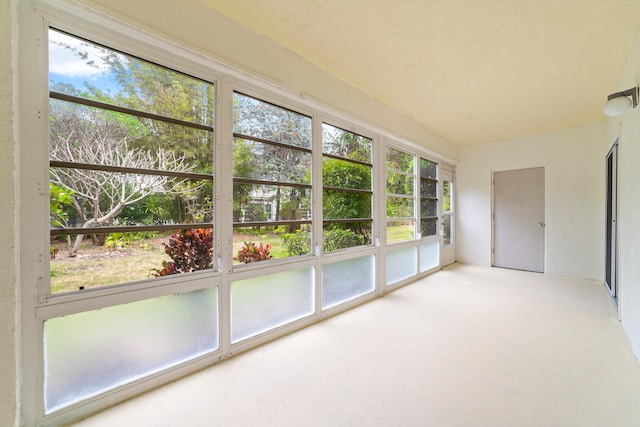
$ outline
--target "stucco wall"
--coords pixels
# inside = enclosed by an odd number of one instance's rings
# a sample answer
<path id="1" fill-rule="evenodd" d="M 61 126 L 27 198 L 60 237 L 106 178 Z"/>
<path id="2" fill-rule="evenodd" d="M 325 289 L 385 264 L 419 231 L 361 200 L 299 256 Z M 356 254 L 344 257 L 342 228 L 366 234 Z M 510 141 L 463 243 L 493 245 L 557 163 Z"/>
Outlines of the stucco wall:
<path id="1" fill-rule="evenodd" d="M 492 205 L 491 172 L 545 166 L 545 264 L 547 273 L 601 280 L 603 275 L 604 227 L 604 156 L 601 149 L 604 138 L 604 125 L 593 125 L 569 130 L 499 142 L 470 146 L 461 148 L 458 178 L 458 260 L 466 263 L 491 265 L 491 213 Z"/>
<path id="2" fill-rule="evenodd" d="M 619 267 L 618 281 L 619 289 L 619 307 L 622 323 L 637 357 L 640 358 L 640 162 L 640 106 L 616 118 L 609 119 L 603 152 L 619 137 L 618 211 Z M 640 34 L 638 34 L 621 75 L 618 88 L 611 88 L 611 92 L 628 89 L 640 83 Z"/>
<path id="3" fill-rule="evenodd" d="M 12 10 L 15 2 L 11 0 L 0 0 L 0 240 L 2 249 L 0 249 L 0 388 L 0 426 L 11 426 L 15 424 L 16 404 L 16 314 L 17 306 L 16 302 L 15 235 L 16 228 L 14 211 L 15 207 L 15 150 L 13 124 L 14 119 L 13 62 L 12 47 L 13 41 Z"/>

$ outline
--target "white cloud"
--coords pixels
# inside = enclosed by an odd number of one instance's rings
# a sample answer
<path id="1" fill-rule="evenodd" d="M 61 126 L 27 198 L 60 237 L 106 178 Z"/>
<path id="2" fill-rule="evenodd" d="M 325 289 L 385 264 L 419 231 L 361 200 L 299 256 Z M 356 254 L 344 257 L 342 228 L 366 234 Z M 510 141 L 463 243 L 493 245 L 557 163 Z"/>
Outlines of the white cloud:
<path id="1" fill-rule="evenodd" d="M 100 59 L 101 51 L 91 44 L 50 29 L 49 34 L 49 72 L 66 76 L 70 78 L 82 78 L 94 80 L 107 72 L 106 64 Z M 79 57 L 77 52 L 73 53 L 75 49 L 88 55 L 85 59 Z M 93 66 L 87 63 L 93 60 Z"/>

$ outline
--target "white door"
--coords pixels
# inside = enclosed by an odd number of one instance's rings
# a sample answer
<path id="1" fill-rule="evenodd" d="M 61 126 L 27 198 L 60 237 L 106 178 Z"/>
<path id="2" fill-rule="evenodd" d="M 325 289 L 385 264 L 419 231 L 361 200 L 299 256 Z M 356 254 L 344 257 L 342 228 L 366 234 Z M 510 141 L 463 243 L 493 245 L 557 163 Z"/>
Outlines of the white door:
<path id="1" fill-rule="evenodd" d="M 493 265 L 497 267 L 501 267 L 538 272 L 544 272 L 544 167 L 494 172 L 493 177 Z"/>
<path id="2" fill-rule="evenodd" d="M 455 262 L 455 218 L 454 214 L 455 208 L 455 200 L 454 195 L 455 191 L 454 180 L 454 176 L 452 173 L 445 172 L 441 173 L 442 191 L 442 202 L 441 209 L 442 215 L 441 219 L 442 235 L 442 239 L 443 245 L 441 254 L 441 265 L 445 266 Z"/>

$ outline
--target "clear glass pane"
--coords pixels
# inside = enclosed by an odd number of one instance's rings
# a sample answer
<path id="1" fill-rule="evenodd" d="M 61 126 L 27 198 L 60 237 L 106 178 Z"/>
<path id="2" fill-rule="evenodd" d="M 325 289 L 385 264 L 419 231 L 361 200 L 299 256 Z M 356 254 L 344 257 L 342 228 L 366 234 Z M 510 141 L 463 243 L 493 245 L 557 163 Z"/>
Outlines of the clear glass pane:
<path id="1" fill-rule="evenodd" d="M 322 270 L 323 290 L 323 308 L 325 309 L 336 305 L 372 291 L 375 289 L 375 276 L 374 255 L 323 265 Z"/>
<path id="2" fill-rule="evenodd" d="M 359 135 L 327 124 L 323 123 L 322 127 L 323 133 L 323 153 L 368 163 L 372 163 L 371 152 L 371 147 L 372 143 L 371 139 Z"/>
<path id="3" fill-rule="evenodd" d="M 67 406 L 212 351 L 218 349 L 218 304 L 217 287 L 176 295 L 171 295 L 50 319 L 44 322 L 44 346 L 45 412 L 50 413 Z"/>
<path id="4" fill-rule="evenodd" d="M 323 215 L 324 219 L 340 219 L 363 218 L 371 218 L 372 214 L 372 194 L 358 193 L 336 190 L 323 190 Z"/>
<path id="5" fill-rule="evenodd" d="M 373 167 L 338 159 L 323 157 L 323 185 L 327 187 L 333 187 L 349 189 L 371 190 L 372 186 L 372 180 L 371 178 L 372 168 Z"/>
<path id="6" fill-rule="evenodd" d="M 125 114 L 54 99 L 50 99 L 49 110 L 50 159 L 78 163 L 182 172 L 213 173 L 213 132 L 146 118 L 140 118 Z"/>
<path id="7" fill-rule="evenodd" d="M 424 179 L 421 179 L 420 184 L 420 196 L 428 198 L 437 198 L 437 183 L 438 182 Z"/>
<path id="8" fill-rule="evenodd" d="M 437 179 L 437 163 L 435 163 L 423 158 L 420 158 L 420 178 L 426 178 Z"/>
<path id="9" fill-rule="evenodd" d="M 328 252 L 353 247 L 367 245 L 371 244 L 372 226 L 372 221 L 365 222 L 341 223 L 327 223 L 323 232 L 323 251 Z"/>
<path id="10" fill-rule="evenodd" d="M 452 225 L 451 221 L 452 217 L 451 215 L 444 215 L 443 220 L 443 239 L 444 245 L 450 245 L 452 240 Z"/>
<path id="11" fill-rule="evenodd" d="M 244 264 L 273 259 L 278 259 L 302 255 L 307 255 L 311 253 L 311 228 L 309 224 L 302 224 L 300 225 L 291 225 L 275 227 L 271 226 L 251 227 L 235 227 L 233 238 L 233 260 L 234 264 Z"/>
<path id="12" fill-rule="evenodd" d="M 310 183 L 311 175 L 311 154 L 300 150 L 253 141 L 235 137 L 233 146 L 234 172 L 234 177 L 241 178 L 294 183 Z"/>
<path id="13" fill-rule="evenodd" d="M 453 183 L 450 181 L 443 181 L 443 212 L 451 212 L 452 210 L 451 199 Z"/>
<path id="14" fill-rule="evenodd" d="M 407 220 L 403 221 L 387 221 L 386 236 L 387 243 L 391 243 L 403 241 L 412 240 L 415 238 L 415 222 L 412 220 Z"/>
<path id="15" fill-rule="evenodd" d="M 437 200 L 423 199 L 422 199 L 420 203 L 421 213 L 421 218 L 438 216 L 437 215 Z"/>
<path id="16" fill-rule="evenodd" d="M 420 244 L 420 272 L 424 272 L 439 266 L 439 257 L 440 245 L 437 240 L 430 242 Z"/>
<path id="17" fill-rule="evenodd" d="M 49 29 L 49 73 L 50 89 L 57 92 L 179 119 L 213 127 L 215 98 L 214 85 L 192 77 L 87 41 L 53 29 Z"/>
<path id="18" fill-rule="evenodd" d="M 414 156 L 411 154 L 391 147 L 387 147 L 386 160 L 386 168 L 390 171 L 395 171 L 404 173 L 412 175 L 414 174 Z"/>
<path id="19" fill-rule="evenodd" d="M 233 343 L 243 340 L 310 315 L 314 313 L 314 275 L 313 268 L 305 268 L 233 282 L 231 286 L 231 339 Z"/>
<path id="20" fill-rule="evenodd" d="M 391 172 L 387 172 L 387 180 L 386 185 L 387 193 L 391 194 L 406 195 L 414 195 L 414 178 L 412 175 L 408 175 L 400 173 Z"/>
<path id="21" fill-rule="evenodd" d="M 233 111 L 234 127 L 234 133 L 250 136 L 280 143 L 311 149 L 311 118 L 287 109 L 235 92 L 234 97 L 234 107 Z"/>
<path id="22" fill-rule="evenodd" d="M 52 294 L 83 290 L 174 274 L 185 273 L 213 268 L 213 233 L 211 229 L 194 229 L 173 232 L 134 232 L 85 235 L 78 243 L 78 237 L 69 235 L 52 237 L 50 244 L 50 289 Z M 77 243 L 78 247 L 74 255 L 74 248 Z"/>
<path id="23" fill-rule="evenodd" d="M 83 227 L 91 228 L 111 226 L 186 224 L 211 222 L 213 210 L 213 183 L 209 180 L 193 180 L 155 175 L 129 174 L 99 170 L 51 167 L 50 172 L 50 228 Z"/>
<path id="24" fill-rule="evenodd" d="M 437 219 L 435 218 L 432 218 L 428 219 L 422 219 L 420 220 L 422 237 L 433 236 L 437 234 Z"/>
<path id="25" fill-rule="evenodd" d="M 402 248 L 387 252 L 386 268 L 387 272 L 387 285 L 393 284 L 417 274 L 417 246 L 410 246 L 412 247 Z"/>
<path id="26" fill-rule="evenodd" d="M 410 218 L 415 216 L 414 208 L 414 199 L 405 197 L 387 197 L 387 218 Z"/>
<path id="27" fill-rule="evenodd" d="M 285 186 L 273 186 L 234 183 L 234 199 L 233 222 L 265 222 L 299 220 L 311 220 L 311 189 Z"/>

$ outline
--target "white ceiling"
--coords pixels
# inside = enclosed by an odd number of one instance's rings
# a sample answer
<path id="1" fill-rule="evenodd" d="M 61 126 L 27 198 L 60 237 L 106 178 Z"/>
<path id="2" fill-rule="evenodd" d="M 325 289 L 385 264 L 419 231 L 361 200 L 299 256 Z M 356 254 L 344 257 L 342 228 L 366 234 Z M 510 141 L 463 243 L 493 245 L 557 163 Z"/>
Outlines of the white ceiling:
<path id="1" fill-rule="evenodd" d="M 331 73 L 459 145 L 499 140 L 602 122 L 605 118 L 601 109 L 607 95 L 618 90 L 618 78 L 633 41 L 640 28 L 640 0 L 202 0 L 207 4 L 261 33 Z"/>

